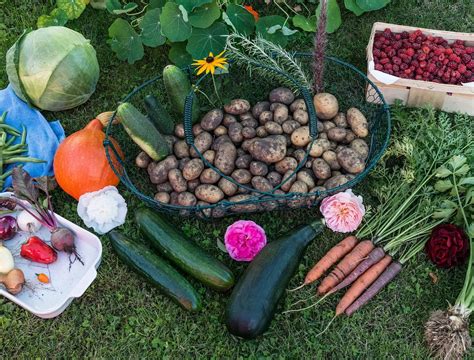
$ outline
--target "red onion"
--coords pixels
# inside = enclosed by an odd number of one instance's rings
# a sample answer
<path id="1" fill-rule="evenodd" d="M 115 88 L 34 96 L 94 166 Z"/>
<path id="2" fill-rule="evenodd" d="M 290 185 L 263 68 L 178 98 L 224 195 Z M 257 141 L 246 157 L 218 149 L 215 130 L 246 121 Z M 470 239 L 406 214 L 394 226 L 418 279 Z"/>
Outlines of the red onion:
<path id="1" fill-rule="evenodd" d="M 6 215 L 8 216 L 1 217 L 0 220 L 0 241 L 4 241 L 12 239 L 16 234 L 18 230 L 18 227 L 16 219 L 12 216 Z"/>

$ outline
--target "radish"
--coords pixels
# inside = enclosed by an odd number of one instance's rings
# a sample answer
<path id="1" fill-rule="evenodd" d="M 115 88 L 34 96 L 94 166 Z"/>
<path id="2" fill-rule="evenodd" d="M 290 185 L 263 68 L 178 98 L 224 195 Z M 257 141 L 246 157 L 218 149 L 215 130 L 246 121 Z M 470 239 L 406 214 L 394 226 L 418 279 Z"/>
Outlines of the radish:
<path id="1" fill-rule="evenodd" d="M 18 226 L 22 231 L 26 231 L 31 233 L 35 233 L 39 231 L 42 226 L 41 222 L 36 219 L 30 212 L 24 210 L 22 211 L 21 211 L 17 217 L 17 220 Z"/>

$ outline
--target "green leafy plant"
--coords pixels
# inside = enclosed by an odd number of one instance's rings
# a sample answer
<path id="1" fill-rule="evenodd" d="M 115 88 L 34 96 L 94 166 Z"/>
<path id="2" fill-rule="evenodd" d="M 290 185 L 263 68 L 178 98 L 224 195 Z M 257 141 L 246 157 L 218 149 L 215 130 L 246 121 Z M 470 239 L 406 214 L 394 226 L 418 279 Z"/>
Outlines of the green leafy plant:
<path id="1" fill-rule="evenodd" d="M 56 0 L 56 7 L 51 11 L 49 15 L 42 15 L 38 18 L 37 23 L 38 28 L 50 26 L 63 26 L 70 20 L 78 19 L 85 9 L 89 1 L 87 0 Z"/>

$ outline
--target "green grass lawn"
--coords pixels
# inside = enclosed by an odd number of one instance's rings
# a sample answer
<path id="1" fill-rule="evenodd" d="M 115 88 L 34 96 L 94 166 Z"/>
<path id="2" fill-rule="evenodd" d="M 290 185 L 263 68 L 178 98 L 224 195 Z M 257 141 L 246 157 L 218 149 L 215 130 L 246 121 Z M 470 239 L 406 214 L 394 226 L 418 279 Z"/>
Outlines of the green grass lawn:
<path id="1" fill-rule="evenodd" d="M 98 277 L 82 298 L 75 300 L 60 317 L 50 320 L 41 320 L 6 300 L 0 299 L 0 358 L 119 358 L 167 357 L 172 358 L 327 358 L 335 359 L 370 358 L 424 359 L 428 356 L 423 341 L 423 325 L 431 310 L 447 307 L 447 301 L 454 302 L 463 281 L 464 270 L 439 271 L 421 255 L 409 264 L 397 279 L 374 300 L 352 317 L 337 319 L 325 336 L 316 337 L 332 317 L 336 302 L 334 298 L 306 312 L 288 315 L 277 315 L 267 333 L 255 341 L 242 341 L 228 334 L 223 323 L 223 316 L 228 294 L 217 294 L 194 282 L 203 298 L 204 308 L 199 314 L 186 313 L 124 266 L 112 251 L 107 238 L 101 237 L 104 253 Z M 106 43 L 107 29 L 113 18 L 109 13 L 87 9 L 80 19 L 67 24 L 90 39 L 97 51 L 101 70 L 100 82 L 92 99 L 84 105 L 67 112 L 45 114 L 50 119 L 60 118 L 67 134 L 82 128 L 97 113 L 113 109 L 117 102 L 135 86 L 159 72 L 168 61 L 164 48 L 147 49 L 145 58 L 132 66 L 117 60 Z M 330 37 L 329 52 L 365 70 L 365 49 L 373 22 L 380 21 L 446 30 L 473 32 L 473 18 L 466 15 L 472 10 L 470 1 L 427 0 L 397 0 L 384 9 L 358 18 L 344 10 L 342 27 Z M 8 85 L 5 69 L 5 53 L 25 27 L 34 27 L 38 16 L 51 10 L 50 1 L 0 1 L 0 88 Z M 223 237 L 224 230 L 234 219 L 224 219 L 213 223 L 194 220 L 183 220 L 175 217 L 172 221 L 201 246 L 229 265 L 238 276 L 245 267 L 232 261 L 216 247 L 216 240 Z M 246 217 L 255 220 L 265 228 L 270 240 L 317 215 L 317 210 L 294 210 L 290 212 L 258 214 Z M 290 287 L 300 283 L 307 269 L 340 238 L 326 231 L 311 244 Z M 66 218 L 82 224 L 76 213 L 76 202 L 59 190 L 54 195 L 57 211 Z M 138 233 L 133 221 L 133 212 L 141 203 L 121 186 L 129 206 L 128 221 L 122 228 L 127 235 L 138 238 Z M 287 296 L 282 303 L 281 309 L 314 293 L 314 287 Z M 301 34 L 289 45 L 295 49 L 310 49 L 312 40 L 311 35 Z M 369 196 L 370 180 L 361 184 L 356 191 Z M 133 158 L 134 146 L 123 144 L 124 151 Z M 430 271 L 438 276 L 440 282 L 433 284 L 429 276 Z M 265 13 L 277 13 L 278 9 L 271 6 L 264 9 Z"/>

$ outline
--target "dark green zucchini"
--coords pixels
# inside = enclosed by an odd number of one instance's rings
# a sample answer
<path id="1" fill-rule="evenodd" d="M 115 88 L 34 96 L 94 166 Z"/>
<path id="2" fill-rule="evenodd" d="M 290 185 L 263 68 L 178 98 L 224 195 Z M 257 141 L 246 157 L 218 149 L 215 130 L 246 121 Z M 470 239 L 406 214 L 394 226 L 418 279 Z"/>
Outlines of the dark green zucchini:
<path id="1" fill-rule="evenodd" d="M 156 286 L 168 296 L 185 309 L 191 311 L 198 311 L 201 307 L 201 301 L 199 295 L 189 282 L 172 267 L 166 262 L 151 251 L 151 250 L 137 242 L 128 240 L 124 235 L 116 231 L 111 231 L 108 235 L 111 242 L 112 246 L 122 261 L 144 277 L 152 284 Z"/>
<path id="2" fill-rule="evenodd" d="M 175 123 L 173 119 L 157 98 L 153 95 L 147 95 L 144 100 L 145 108 L 150 119 L 161 134 L 171 135 L 174 131 Z"/>
<path id="3" fill-rule="evenodd" d="M 226 326 L 231 334 L 248 339 L 252 339 L 262 334 L 268 329 L 277 307 L 278 302 L 283 294 L 290 280 L 297 268 L 306 247 L 323 228 L 322 222 L 318 221 L 308 225 L 303 226 L 275 241 L 268 243 L 249 265 L 233 290 L 226 309 Z"/>
<path id="4" fill-rule="evenodd" d="M 211 288 L 220 291 L 225 291 L 231 288 L 234 283 L 234 277 L 230 269 L 196 245 L 183 234 L 171 223 L 150 209 L 146 208 L 142 208 L 136 211 L 135 216 L 136 221 L 140 229 L 152 246 L 182 270 Z"/>

